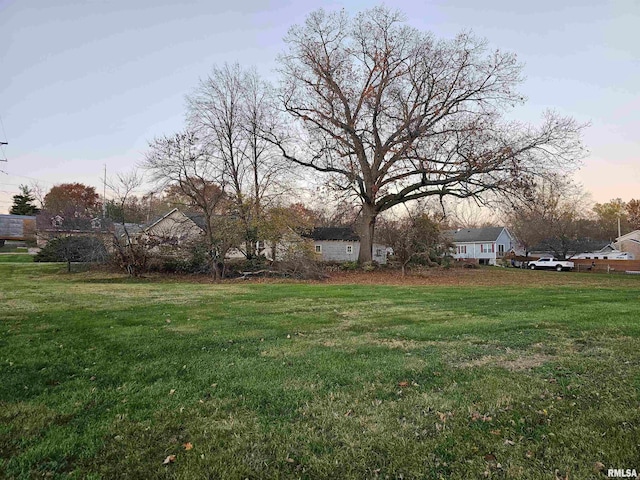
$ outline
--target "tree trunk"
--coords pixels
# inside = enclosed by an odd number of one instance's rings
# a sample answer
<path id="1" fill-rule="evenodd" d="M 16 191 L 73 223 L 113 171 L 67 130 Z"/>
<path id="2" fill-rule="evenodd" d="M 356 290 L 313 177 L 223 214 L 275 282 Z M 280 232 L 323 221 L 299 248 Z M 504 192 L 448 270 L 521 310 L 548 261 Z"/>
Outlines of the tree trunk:
<path id="1" fill-rule="evenodd" d="M 377 213 L 375 206 L 365 203 L 362 208 L 362 222 L 360 226 L 360 247 L 358 261 L 359 264 L 363 264 L 372 261 L 373 241 Z"/>
<path id="2" fill-rule="evenodd" d="M 254 250 L 252 241 L 247 239 L 244 243 L 245 243 L 245 256 L 247 260 L 251 260 L 254 256 Z M 247 230 L 247 235 L 248 233 L 248 228 Z"/>
<path id="3" fill-rule="evenodd" d="M 210 266 L 211 272 L 210 272 L 213 278 L 213 280 L 216 284 L 220 279 L 220 277 L 219 264 L 216 255 L 211 254 Z"/>

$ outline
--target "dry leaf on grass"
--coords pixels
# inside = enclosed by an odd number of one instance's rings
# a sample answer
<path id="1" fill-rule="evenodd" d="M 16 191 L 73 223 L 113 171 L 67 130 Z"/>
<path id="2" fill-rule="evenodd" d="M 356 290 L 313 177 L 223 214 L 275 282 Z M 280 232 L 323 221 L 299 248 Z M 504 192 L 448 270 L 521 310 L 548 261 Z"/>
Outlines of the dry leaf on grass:
<path id="1" fill-rule="evenodd" d="M 167 465 L 171 463 L 174 463 L 176 459 L 176 456 L 174 455 L 170 455 L 166 457 L 163 462 L 163 465 Z"/>
<path id="2" fill-rule="evenodd" d="M 191 450 L 193 447 L 192 443 L 188 442 L 184 444 L 183 445 L 184 449 L 187 451 Z"/>

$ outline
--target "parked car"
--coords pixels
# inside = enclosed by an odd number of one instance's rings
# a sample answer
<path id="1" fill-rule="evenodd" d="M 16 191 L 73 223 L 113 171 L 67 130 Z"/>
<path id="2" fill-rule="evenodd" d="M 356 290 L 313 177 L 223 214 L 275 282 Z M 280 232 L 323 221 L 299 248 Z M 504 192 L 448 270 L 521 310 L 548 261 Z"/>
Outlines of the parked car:
<path id="1" fill-rule="evenodd" d="M 528 266 L 531 270 L 540 269 L 553 269 L 559 272 L 565 270 L 572 270 L 574 267 L 574 262 L 568 261 L 564 261 L 558 260 L 552 257 L 548 257 L 546 258 L 541 258 L 538 260 L 529 262 Z"/>

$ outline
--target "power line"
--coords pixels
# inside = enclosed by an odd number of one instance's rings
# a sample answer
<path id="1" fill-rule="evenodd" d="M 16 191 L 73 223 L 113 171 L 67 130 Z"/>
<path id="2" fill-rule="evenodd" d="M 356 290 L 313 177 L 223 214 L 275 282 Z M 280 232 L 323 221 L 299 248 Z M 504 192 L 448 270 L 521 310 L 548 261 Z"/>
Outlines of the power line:
<path id="1" fill-rule="evenodd" d="M 32 177 L 15 174 L 5 172 L 7 175 L 16 177 L 23 178 L 36 181 L 42 183 L 48 184 L 51 185 L 55 185 L 55 183 L 53 182 L 47 181 Z"/>

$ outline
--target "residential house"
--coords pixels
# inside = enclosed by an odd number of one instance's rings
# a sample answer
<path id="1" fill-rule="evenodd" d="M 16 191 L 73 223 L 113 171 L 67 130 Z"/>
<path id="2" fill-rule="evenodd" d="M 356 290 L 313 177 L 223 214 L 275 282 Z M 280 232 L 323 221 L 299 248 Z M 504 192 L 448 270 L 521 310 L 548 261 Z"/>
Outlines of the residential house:
<path id="1" fill-rule="evenodd" d="M 627 252 L 637 259 L 640 259 L 640 230 L 635 230 L 631 232 L 621 236 L 617 238 L 614 244 L 617 249 L 622 252 Z"/>
<path id="2" fill-rule="evenodd" d="M 35 234 L 37 247 L 42 248 L 53 238 L 74 236 L 81 237 L 90 236 L 101 239 L 105 245 L 109 244 L 112 238 L 114 230 L 112 222 L 99 217 L 92 218 L 88 217 L 76 216 L 65 217 L 59 214 L 51 217 L 46 212 L 42 212 L 35 217 L 36 234 Z"/>
<path id="3" fill-rule="evenodd" d="M 203 220 L 196 215 L 188 215 L 175 208 L 153 221 L 139 232 L 139 236 L 146 241 L 157 241 L 164 244 L 175 245 L 181 245 L 197 239 L 202 233 L 204 229 Z"/>
<path id="4" fill-rule="evenodd" d="M 4 245 L 5 241 L 32 241 L 35 239 L 36 221 L 36 217 L 32 216 L 1 214 L 0 217 L 0 246 Z"/>
<path id="5" fill-rule="evenodd" d="M 483 227 L 485 228 L 463 229 L 452 230 L 445 233 L 454 245 L 453 257 L 457 260 L 473 261 L 485 265 L 495 265 L 497 260 L 502 258 L 511 253 L 516 253 L 519 248 L 515 239 L 511 234 L 506 227 Z"/>
<path id="6" fill-rule="evenodd" d="M 314 250 L 318 259 L 328 262 L 357 262 L 360 248 L 360 239 L 356 232 L 350 227 L 317 227 L 307 237 L 313 242 Z M 386 264 L 387 260 L 387 250 L 386 246 L 374 243 L 373 248 L 372 260 L 381 264 Z"/>
<path id="7" fill-rule="evenodd" d="M 311 242 L 319 260 L 330 262 L 338 262 L 357 261 L 360 247 L 360 241 L 358 236 L 351 227 L 321 227 L 302 237 L 292 231 L 290 235 L 286 235 L 276 247 L 279 259 L 291 245 L 300 241 L 306 241 Z M 139 236 L 148 240 L 156 240 L 169 247 L 173 245 L 178 246 L 198 238 L 204 230 L 204 217 L 200 215 L 186 214 L 175 208 L 143 229 Z M 374 244 L 373 253 L 373 260 L 382 264 L 386 263 L 387 257 L 387 248 L 379 244 Z M 262 255 L 269 259 L 273 257 L 273 247 L 261 241 L 257 243 Z M 227 254 L 227 258 L 244 258 L 244 254 L 240 250 L 234 249 Z"/>
<path id="8" fill-rule="evenodd" d="M 571 259 L 590 259 L 599 260 L 597 259 L 606 260 L 634 260 L 634 254 L 626 251 L 621 251 L 616 248 L 616 243 L 609 243 L 601 249 L 589 252 L 580 253 L 572 256 Z"/>
<path id="9" fill-rule="evenodd" d="M 141 230 L 138 236 L 146 241 L 157 244 L 170 250 L 171 247 L 175 246 L 179 247 L 195 240 L 202 236 L 206 228 L 204 215 L 200 214 L 185 213 L 175 208 L 156 220 L 155 220 Z M 234 248 L 227 252 L 226 258 L 245 258 L 245 255 L 239 250 Z"/>

